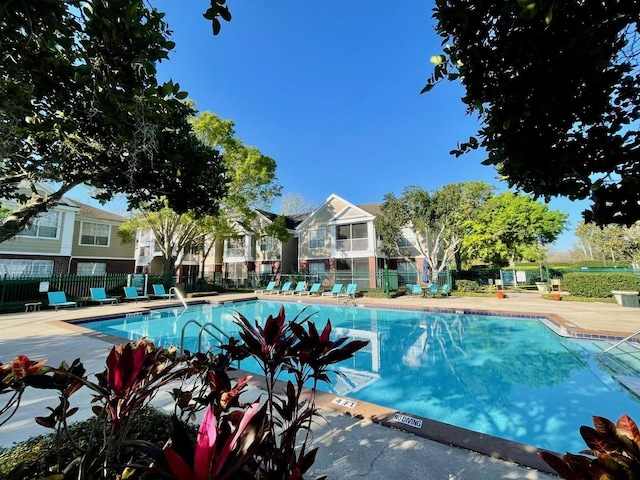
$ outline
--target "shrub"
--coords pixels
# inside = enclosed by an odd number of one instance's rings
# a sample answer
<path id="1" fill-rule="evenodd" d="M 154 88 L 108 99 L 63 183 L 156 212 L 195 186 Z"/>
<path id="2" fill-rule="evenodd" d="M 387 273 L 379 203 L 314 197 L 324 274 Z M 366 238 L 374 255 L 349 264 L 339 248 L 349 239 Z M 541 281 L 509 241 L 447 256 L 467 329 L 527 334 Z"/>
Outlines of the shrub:
<path id="1" fill-rule="evenodd" d="M 68 465 L 75 457 L 75 446 L 71 440 L 74 439 L 82 444 L 86 444 L 91 441 L 90 436 L 95 427 L 94 419 L 71 423 L 68 428 L 69 435 L 59 436 L 55 434 L 41 435 L 19 443 L 11 448 L 0 451 L 0 477 L 7 480 L 31 478 L 35 479 L 46 478 L 51 472 L 51 466 L 59 464 Z M 132 420 L 131 429 L 136 439 L 144 439 L 151 442 L 162 445 L 170 435 L 170 415 L 160 410 L 150 407 L 145 407 Z M 197 431 L 194 426 L 188 426 L 191 430 L 191 435 L 195 435 Z"/>
<path id="2" fill-rule="evenodd" d="M 478 291 L 479 287 L 477 281 L 460 279 L 455 281 L 455 287 L 457 291 L 462 292 L 474 292 Z"/>
<path id="3" fill-rule="evenodd" d="M 640 291 L 640 278 L 631 273 L 589 273 L 571 272 L 564 274 L 562 281 L 562 289 L 568 291 L 574 296 L 598 298 L 607 298 L 612 296 L 611 290 Z"/>
<path id="4" fill-rule="evenodd" d="M 579 430 L 589 449 L 579 452 L 584 455 L 567 454 L 562 457 L 549 452 L 539 452 L 540 457 L 548 464 L 563 478 L 567 480 L 636 480 L 640 471 L 640 433 L 634 421 L 626 415 L 622 415 L 615 424 L 603 417 L 593 416 L 594 428 L 583 426 Z M 588 455 L 595 458 L 584 456 Z"/>

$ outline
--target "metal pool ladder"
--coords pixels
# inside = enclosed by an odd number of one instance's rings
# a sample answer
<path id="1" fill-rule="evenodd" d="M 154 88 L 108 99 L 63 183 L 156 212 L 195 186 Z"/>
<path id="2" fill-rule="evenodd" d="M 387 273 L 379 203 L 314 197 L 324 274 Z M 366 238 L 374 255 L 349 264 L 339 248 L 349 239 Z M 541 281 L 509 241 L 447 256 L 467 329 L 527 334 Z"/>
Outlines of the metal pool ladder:
<path id="1" fill-rule="evenodd" d="M 202 323 L 195 319 L 190 319 L 183 325 L 181 333 L 180 351 L 183 352 L 184 350 L 184 341 L 185 331 L 187 327 L 191 324 L 195 324 L 200 328 L 198 336 L 198 352 L 202 351 L 201 350 L 201 346 L 203 333 L 207 333 L 216 340 L 220 343 L 220 345 L 227 343 L 230 337 L 221 329 L 212 322 Z M 220 338 L 217 334 L 219 334 L 225 338 L 226 342 Z M 216 330 L 213 332 L 211 329 Z"/>

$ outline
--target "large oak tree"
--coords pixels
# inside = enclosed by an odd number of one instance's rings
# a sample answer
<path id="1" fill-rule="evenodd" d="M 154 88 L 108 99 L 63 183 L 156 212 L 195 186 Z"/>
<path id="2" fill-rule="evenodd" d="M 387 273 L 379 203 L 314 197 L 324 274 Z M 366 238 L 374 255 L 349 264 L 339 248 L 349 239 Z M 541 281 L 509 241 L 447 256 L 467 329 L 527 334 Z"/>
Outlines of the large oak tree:
<path id="1" fill-rule="evenodd" d="M 640 218 L 640 70 L 638 61 L 640 50 L 640 2 L 633 0 L 604 1 L 600 0 L 436 0 L 434 15 L 437 33 L 443 37 L 443 53 L 431 58 L 437 66 L 423 91 L 427 91 L 443 79 L 460 81 L 466 90 L 462 99 L 470 113 L 476 113 L 482 123 L 479 132 L 452 152 L 458 155 L 476 148 L 485 149 L 488 156 L 484 163 L 494 165 L 511 186 L 546 199 L 559 195 L 574 199 L 589 199 L 592 204 L 584 216 L 601 224 L 613 222 L 631 224 Z"/>
<path id="2" fill-rule="evenodd" d="M 77 185 L 86 184 L 96 188 L 100 200 L 109 200 L 116 193 L 125 193 L 132 208 L 141 204 L 162 206 L 165 198 L 174 211 L 216 214 L 219 199 L 225 192 L 224 164 L 216 150 L 205 145 L 193 135 L 189 119 L 194 113 L 192 107 L 182 101 L 188 95 L 174 82 L 157 83 L 156 63 L 166 60 L 174 44 L 169 39 L 170 33 L 161 13 L 142 0 L 8 0 L 0 3 L 0 197 L 15 209 L 0 225 L 0 242 L 10 238 L 24 228 L 39 214 L 51 208 L 64 194 Z M 216 28 L 217 15 L 228 16 L 222 2 L 212 1 L 212 11 L 206 11 Z M 45 195 L 37 183 L 54 182 L 55 192 Z"/>

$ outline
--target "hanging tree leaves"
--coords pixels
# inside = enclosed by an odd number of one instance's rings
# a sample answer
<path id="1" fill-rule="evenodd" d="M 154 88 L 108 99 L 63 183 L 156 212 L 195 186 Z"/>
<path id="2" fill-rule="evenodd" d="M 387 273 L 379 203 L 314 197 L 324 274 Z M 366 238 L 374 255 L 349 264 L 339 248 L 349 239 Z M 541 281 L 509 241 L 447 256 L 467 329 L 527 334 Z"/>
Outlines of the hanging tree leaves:
<path id="1" fill-rule="evenodd" d="M 640 218 L 640 140 L 638 130 L 640 122 L 640 38 L 639 34 L 640 4 L 637 0 L 605 1 L 595 0 L 558 2 L 550 0 L 437 0 L 434 12 L 438 34 L 443 37 L 443 53 L 431 58 L 436 67 L 423 92 L 429 91 L 441 80 L 461 81 L 466 90 L 462 99 L 470 113 L 477 113 L 482 123 L 478 135 L 459 145 L 452 153 L 457 156 L 477 148 L 485 149 L 488 156 L 483 163 L 495 166 L 511 185 L 545 199 L 560 195 L 573 199 L 589 199 L 593 206 L 584 216 L 601 224 L 613 222 L 631 224 Z"/>
<path id="2" fill-rule="evenodd" d="M 142 203 L 163 206 L 165 198 L 177 213 L 192 210 L 198 214 L 214 214 L 225 190 L 224 167 L 218 153 L 195 138 L 188 120 L 194 113 L 192 107 L 182 101 L 188 96 L 172 81 L 158 85 L 155 64 L 168 59 L 168 53 L 174 46 L 163 14 L 140 0 L 65 0 L 35 1 L 7 0 L 0 5 L 0 198 L 8 199 L 16 208 L 0 227 L 0 242 L 10 238 L 26 226 L 39 214 L 51 208 L 64 194 L 77 185 L 86 184 L 96 188 L 100 200 L 109 200 L 116 193 L 125 193 L 132 208 Z M 36 186 L 43 181 L 55 182 L 55 192 L 46 195 Z"/>

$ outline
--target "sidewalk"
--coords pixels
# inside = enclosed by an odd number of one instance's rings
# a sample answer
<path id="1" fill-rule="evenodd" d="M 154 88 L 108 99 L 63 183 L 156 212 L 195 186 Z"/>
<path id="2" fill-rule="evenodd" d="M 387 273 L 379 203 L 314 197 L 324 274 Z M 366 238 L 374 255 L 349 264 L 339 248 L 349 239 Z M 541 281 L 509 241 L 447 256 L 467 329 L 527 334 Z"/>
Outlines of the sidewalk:
<path id="1" fill-rule="evenodd" d="M 414 479 L 470 480 L 475 479 L 531 479 L 538 480 L 556 478 L 545 473 L 431 440 L 383 425 L 379 413 L 369 416 L 365 413 L 348 416 L 345 409 L 322 407 L 323 420 L 314 429 L 314 445 L 321 446 L 310 477 L 328 474 L 329 478 Z M 103 371 L 110 344 L 104 336 L 80 327 L 61 323 L 65 320 L 121 314 L 153 307 L 175 305 L 173 301 L 161 300 L 148 303 L 108 305 L 67 310 L 20 313 L 0 316 L 0 361 L 9 362 L 16 354 L 25 354 L 34 359 L 48 359 L 48 364 L 56 366 L 63 360 L 70 362 L 80 357 L 89 373 Z M 547 315 L 574 333 L 598 332 L 621 337 L 640 329 L 640 310 L 607 303 L 584 303 L 542 300 L 538 294 L 518 293 L 503 299 L 480 297 L 454 297 L 430 299 L 406 297 L 395 299 L 358 298 L 357 303 L 377 306 L 442 308 L 446 310 L 508 312 Z M 0 446 L 6 447 L 32 436 L 49 432 L 33 422 L 33 417 L 44 413 L 46 407 L 56 405 L 55 394 L 44 398 L 37 394 L 26 396 L 21 407 L 9 423 L 0 428 Z M 256 296 L 247 294 L 210 297 L 213 302 L 229 301 Z M 74 399 L 75 404 L 88 405 L 90 398 L 86 395 Z M 485 439 L 487 454 L 492 452 L 491 442 Z M 433 428 L 438 439 L 438 429 L 447 427 L 441 424 Z M 337 302 L 329 299 L 320 300 L 313 301 Z"/>

